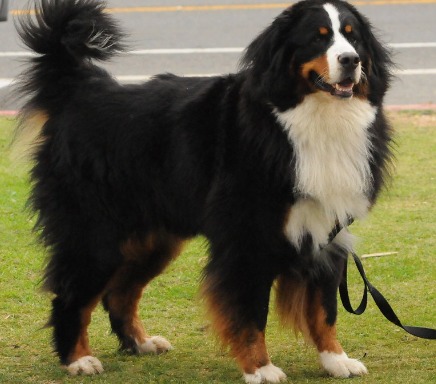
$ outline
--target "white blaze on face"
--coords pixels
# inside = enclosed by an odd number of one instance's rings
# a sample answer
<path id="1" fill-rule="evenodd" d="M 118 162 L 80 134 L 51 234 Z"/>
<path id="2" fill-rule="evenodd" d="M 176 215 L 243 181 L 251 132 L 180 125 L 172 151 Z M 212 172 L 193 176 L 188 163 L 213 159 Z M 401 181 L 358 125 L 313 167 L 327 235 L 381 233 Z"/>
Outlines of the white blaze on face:
<path id="1" fill-rule="evenodd" d="M 333 33 L 333 44 L 327 51 L 327 59 L 329 66 L 329 77 L 332 84 L 340 82 L 345 79 L 341 79 L 342 71 L 338 58 L 343 53 L 357 53 L 354 48 L 341 32 L 341 24 L 338 10 L 331 4 L 325 4 L 323 7 L 330 17 Z M 355 71 L 354 82 L 358 84 L 361 74 L 361 65 L 360 62 Z"/>

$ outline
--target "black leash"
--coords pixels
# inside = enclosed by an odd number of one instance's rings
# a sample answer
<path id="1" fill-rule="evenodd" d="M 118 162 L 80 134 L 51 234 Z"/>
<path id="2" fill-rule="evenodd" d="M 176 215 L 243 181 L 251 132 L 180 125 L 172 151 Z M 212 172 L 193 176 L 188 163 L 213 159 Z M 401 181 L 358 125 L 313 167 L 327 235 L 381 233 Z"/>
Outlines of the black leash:
<path id="1" fill-rule="evenodd" d="M 339 289 L 341 300 L 345 309 L 352 314 L 359 315 L 365 311 L 367 304 L 367 292 L 369 291 L 374 301 L 381 312 L 385 317 L 385 318 L 410 334 L 423 339 L 436 339 L 436 329 L 421 327 L 403 325 L 386 299 L 369 281 L 366 275 L 360 259 L 353 251 L 351 254 L 364 283 L 364 291 L 362 301 L 356 310 L 353 309 L 349 299 L 347 283 L 347 262 L 346 262 L 342 278 Z"/>
<path id="2" fill-rule="evenodd" d="M 351 254 L 364 283 L 364 288 L 362 300 L 357 309 L 353 309 L 350 300 L 348 292 L 347 275 L 347 263 L 348 257 L 346 260 L 342 277 L 339 287 L 340 298 L 345 309 L 349 312 L 356 315 L 361 315 L 365 310 L 367 306 L 368 291 L 370 293 L 374 301 L 381 312 L 385 317 L 388 320 L 412 335 L 424 339 L 436 339 L 436 329 L 421 327 L 403 325 L 386 299 L 369 281 L 367 277 L 360 259 L 353 251 Z M 330 234 L 329 237 L 330 243 L 342 229 L 341 225 L 337 224 Z M 351 217 L 348 222 L 348 225 L 354 221 Z"/>

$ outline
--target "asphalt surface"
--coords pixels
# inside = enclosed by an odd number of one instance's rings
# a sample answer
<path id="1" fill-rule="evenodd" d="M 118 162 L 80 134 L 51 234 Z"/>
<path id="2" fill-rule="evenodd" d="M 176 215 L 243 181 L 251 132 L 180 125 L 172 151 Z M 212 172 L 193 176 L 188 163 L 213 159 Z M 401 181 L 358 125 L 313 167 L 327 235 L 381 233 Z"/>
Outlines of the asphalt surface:
<path id="1" fill-rule="evenodd" d="M 107 4 L 124 29 L 129 35 L 127 40 L 133 52 L 119 57 L 105 66 L 123 82 L 139 82 L 156 73 L 171 72 L 178 74 L 213 74 L 228 73 L 237 70 L 238 62 L 242 49 L 286 7 L 284 2 L 261 0 L 167 0 L 163 2 L 156 0 L 149 1 L 131 0 L 109 0 Z M 383 41 L 391 45 L 397 69 L 396 76 L 386 100 L 387 105 L 404 105 L 436 103 L 436 4 L 436 0 L 398 0 L 374 1 L 354 1 L 358 9 L 369 18 Z M 26 9 L 27 0 L 12 0 L 9 7 L 10 15 L 8 22 L 0 22 L 0 110 L 16 110 L 20 105 L 20 101 L 11 97 L 11 82 L 25 67 L 25 51 L 15 31 L 16 10 Z"/>

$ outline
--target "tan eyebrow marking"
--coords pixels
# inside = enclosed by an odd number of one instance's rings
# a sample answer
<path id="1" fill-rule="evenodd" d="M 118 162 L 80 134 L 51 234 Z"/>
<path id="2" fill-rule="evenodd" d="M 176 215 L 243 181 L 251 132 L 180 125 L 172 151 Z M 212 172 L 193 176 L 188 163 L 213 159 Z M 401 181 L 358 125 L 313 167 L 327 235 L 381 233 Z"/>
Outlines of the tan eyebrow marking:
<path id="1" fill-rule="evenodd" d="M 350 25 L 346 25 L 344 29 L 346 33 L 351 33 L 352 31 L 352 26 Z"/>
<path id="2" fill-rule="evenodd" d="M 328 29 L 325 27 L 320 27 L 319 29 L 319 33 L 322 35 L 327 35 L 328 33 Z"/>

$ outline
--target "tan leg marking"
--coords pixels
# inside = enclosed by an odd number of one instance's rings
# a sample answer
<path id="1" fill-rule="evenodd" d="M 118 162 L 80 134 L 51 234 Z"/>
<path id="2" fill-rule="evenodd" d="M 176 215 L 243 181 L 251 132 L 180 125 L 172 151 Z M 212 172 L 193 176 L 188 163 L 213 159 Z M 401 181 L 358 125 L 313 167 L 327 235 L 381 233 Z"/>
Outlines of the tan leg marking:
<path id="1" fill-rule="evenodd" d="M 139 317 L 138 311 L 139 303 L 143 290 L 143 286 L 139 284 L 130 284 L 122 278 L 124 272 L 128 276 L 128 268 L 121 268 L 117 274 L 120 278 L 112 281 L 112 284 L 118 284 L 116 290 L 111 290 L 107 300 L 107 304 L 110 310 L 111 314 L 114 314 L 123 320 L 123 331 L 125 335 L 130 337 L 135 340 L 140 344 L 144 343 L 147 337 L 149 337 L 145 330 Z"/>
<path id="2" fill-rule="evenodd" d="M 270 363 L 270 362 L 265 343 L 265 334 L 256 330 L 244 330 L 237 337 L 233 337 L 229 342 L 231 346 L 231 352 L 238 364 L 245 373 L 254 373 L 257 369 Z"/>
<path id="3" fill-rule="evenodd" d="M 314 344 L 318 350 L 321 364 L 324 369 L 333 377 L 348 377 L 352 375 L 362 375 L 367 373 L 366 367 L 360 362 L 356 360 L 348 358 L 337 339 L 336 334 L 336 324 L 327 324 L 327 314 L 322 305 L 322 292 L 318 291 L 314 293 L 310 292 L 306 285 L 302 282 L 290 279 L 285 276 L 280 276 L 277 282 L 277 309 L 282 322 L 286 325 L 293 327 L 296 333 L 302 333 L 306 341 Z"/>
<path id="4" fill-rule="evenodd" d="M 93 300 L 90 304 L 81 311 L 81 327 L 78 339 L 74 348 L 68 358 L 68 362 L 73 362 L 85 356 L 90 356 L 92 353 L 89 344 L 89 339 L 87 329 L 91 321 L 91 316 L 93 311 L 101 299 L 99 295 L 97 298 Z"/>
<path id="5" fill-rule="evenodd" d="M 144 287 L 151 279 L 160 274 L 171 261 L 178 256 L 185 241 L 175 236 L 158 233 L 154 233 L 143 239 L 133 236 L 121 245 L 120 250 L 124 257 L 124 263 L 118 270 L 107 286 L 107 299 L 106 304 L 111 314 L 122 320 L 122 331 L 124 335 L 134 340 L 139 353 L 162 353 L 172 348 L 169 342 L 159 336 L 152 337 L 148 335 L 143 326 L 138 313 L 139 302 L 141 298 Z"/>
<path id="6" fill-rule="evenodd" d="M 336 338 L 336 329 L 335 325 L 330 325 L 326 323 L 327 316 L 321 302 L 321 293 L 317 292 L 312 299 L 305 282 L 291 279 L 281 276 L 277 282 L 277 294 L 276 296 L 278 313 L 283 324 L 287 326 L 291 326 L 297 334 L 302 333 L 306 341 L 313 342 L 319 351 L 332 351 L 336 353 L 342 353 L 342 348 Z"/>
<path id="7" fill-rule="evenodd" d="M 234 315 L 230 306 L 226 304 L 226 300 L 222 299 L 214 293 L 214 285 L 210 278 L 205 283 L 203 287 L 203 291 L 208 307 L 208 313 L 211 319 L 213 328 L 216 332 L 223 346 L 230 346 L 230 352 L 244 373 L 253 374 L 259 368 L 269 364 L 270 360 L 266 349 L 264 332 L 260 331 L 253 325 L 248 325 L 243 329 L 235 329 L 235 323 L 238 320 L 231 317 Z"/>
<path id="8" fill-rule="evenodd" d="M 327 324 L 327 315 L 322 305 L 322 292 L 316 292 L 312 302 L 308 305 L 307 320 L 310 335 L 319 353 L 320 361 L 322 366 L 331 376 L 336 377 L 345 378 L 354 375 L 360 376 L 368 372 L 365 366 L 359 361 L 355 359 L 350 359 L 345 352 L 337 339 L 336 330 L 336 324 L 331 325 Z"/>
<path id="9" fill-rule="evenodd" d="M 305 283 L 302 281 L 291 279 L 285 276 L 280 276 L 277 281 L 276 286 L 276 306 L 279 317 L 283 325 L 291 327 L 297 336 L 300 333 L 307 337 L 309 335 L 309 331 L 306 319 L 307 305 L 307 289 Z"/>
<path id="10" fill-rule="evenodd" d="M 100 295 L 90 303 L 90 304 L 81 311 L 81 327 L 78 339 L 75 346 L 68 359 L 69 363 L 65 368 L 72 375 L 81 375 L 79 374 L 89 375 L 98 374 L 103 372 L 103 367 L 101 363 L 97 358 L 93 357 L 89 344 L 89 341 L 87 329 L 90 323 L 92 311 L 93 311 L 100 300 Z"/>
<path id="11" fill-rule="evenodd" d="M 333 352 L 339 354 L 343 352 L 342 347 L 338 341 L 336 336 L 336 324 L 331 325 L 327 324 L 327 315 L 322 305 L 322 295 L 320 291 L 316 292 L 312 302 L 308 303 L 306 319 L 310 336 L 319 352 L 326 351 Z"/>

